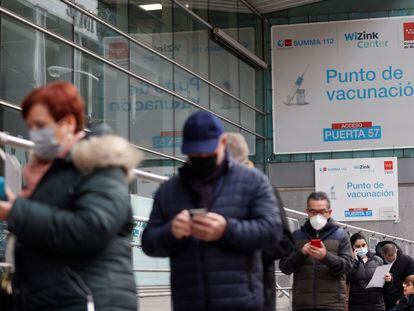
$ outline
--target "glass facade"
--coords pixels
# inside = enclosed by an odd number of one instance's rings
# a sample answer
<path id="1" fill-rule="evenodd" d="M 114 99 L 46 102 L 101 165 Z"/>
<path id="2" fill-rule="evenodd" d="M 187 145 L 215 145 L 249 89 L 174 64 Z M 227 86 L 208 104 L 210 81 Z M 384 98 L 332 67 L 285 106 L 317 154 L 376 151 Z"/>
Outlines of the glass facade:
<path id="1" fill-rule="evenodd" d="M 126 138 L 145 153 L 145 159 L 141 164 L 142 169 L 161 175 L 173 176 L 185 158 L 181 151 L 183 123 L 192 112 L 202 109 L 212 111 L 221 119 L 227 131 L 240 132 L 245 136 L 250 148 L 250 158 L 260 169 L 265 167 L 265 153 L 264 72 L 252 67 L 240 57 L 232 53 L 213 39 L 210 26 L 220 27 L 257 56 L 263 57 L 263 20 L 238 0 L 208 1 L 185 1 L 161 0 L 154 8 L 154 1 L 128 0 L 0 0 L 0 130 L 16 136 L 27 137 L 27 129 L 21 119 L 19 107 L 25 95 L 34 88 L 56 80 L 70 81 L 77 86 L 86 104 L 87 124 L 104 121 L 110 124 L 116 133 Z M 158 185 L 138 179 L 131 187 L 131 199 L 136 215 L 148 216 L 153 195 Z M 134 248 L 135 267 L 141 269 L 167 269 L 168 265 L 166 260 L 148 260 L 139 249 Z M 168 274 L 154 274 L 141 272 L 139 281 L 141 285 L 168 283 Z"/>
<path id="2" fill-rule="evenodd" d="M 0 54 L 0 99 L 19 107 L 24 96 L 33 88 L 55 80 L 65 80 L 73 82 L 80 90 L 87 104 L 88 122 L 106 121 L 120 134 L 138 146 L 176 158 L 182 158 L 180 151 L 182 123 L 189 114 L 198 109 L 208 109 L 219 116 L 227 128 L 252 135 L 248 140 L 253 161 L 263 163 L 263 150 L 257 150 L 264 147 L 263 72 L 254 68 L 213 40 L 206 22 L 214 26 L 220 27 L 249 49 L 260 56 L 262 49 L 261 19 L 237 0 L 232 5 L 227 1 L 215 1 L 210 6 L 208 1 L 187 2 L 184 8 L 173 1 L 164 1 L 155 9 L 146 7 L 153 1 L 134 1 L 78 0 L 73 2 L 61 0 L 40 1 L 36 0 L 2 0 Z M 192 11 L 205 21 L 195 18 L 188 10 Z"/>

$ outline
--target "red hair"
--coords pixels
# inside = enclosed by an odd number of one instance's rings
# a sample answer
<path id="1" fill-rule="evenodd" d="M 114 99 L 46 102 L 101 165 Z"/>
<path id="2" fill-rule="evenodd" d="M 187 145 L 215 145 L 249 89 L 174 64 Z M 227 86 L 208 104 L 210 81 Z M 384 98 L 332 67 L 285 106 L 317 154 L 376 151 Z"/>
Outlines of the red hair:
<path id="1" fill-rule="evenodd" d="M 26 119 L 32 107 L 37 104 L 41 104 L 45 105 L 56 122 L 71 114 L 76 118 L 76 125 L 75 132 L 83 131 L 85 118 L 84 103 L 75 86 L 69 82 L 57 81 L 46 85 L 32 90 L 25 98 L 22 103 L 22 115 L 24 119 Z"/>

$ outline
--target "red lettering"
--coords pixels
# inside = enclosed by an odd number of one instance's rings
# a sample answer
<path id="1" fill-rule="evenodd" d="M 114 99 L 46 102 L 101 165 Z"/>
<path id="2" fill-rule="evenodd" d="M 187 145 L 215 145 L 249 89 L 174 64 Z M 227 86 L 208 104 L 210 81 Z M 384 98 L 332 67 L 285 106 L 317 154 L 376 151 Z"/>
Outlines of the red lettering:
<path id="1" fill-rule="evenodd" d="M 333 123 L 332 125 L 332 129 L 345 129 L 364 128 L 368 128 L 372 127 L 372 122 L 364 121 L 362 122 L 357 122 L 339 123 Z"/>

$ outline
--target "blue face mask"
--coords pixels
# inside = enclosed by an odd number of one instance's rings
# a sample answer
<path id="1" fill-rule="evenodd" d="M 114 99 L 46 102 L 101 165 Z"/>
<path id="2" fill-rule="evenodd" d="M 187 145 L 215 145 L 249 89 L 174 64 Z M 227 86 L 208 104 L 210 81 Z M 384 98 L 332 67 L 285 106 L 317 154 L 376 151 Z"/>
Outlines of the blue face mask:
<path id="1" fill-rule="evenodd" d="M 358 257 L 364 258 L 362 257 L 365 257 L 368 252 L 368 251 L 367 247 L 364 247 L 357 249 L 357 252 L 356 250 Z"/>
<path id="2" fill-rule="evenodd" d="M 57 155 L 61 148 L 60 144 L 56 141 L 55 136 L 55 128 L 50 126 L 39 129 L 34 130 L 30 130 L 29 134 L 30 140 L 34 142 L 35 146 L 34 147 L 34 152 L 36 156 L 43 160 L 53 160 Z"/>

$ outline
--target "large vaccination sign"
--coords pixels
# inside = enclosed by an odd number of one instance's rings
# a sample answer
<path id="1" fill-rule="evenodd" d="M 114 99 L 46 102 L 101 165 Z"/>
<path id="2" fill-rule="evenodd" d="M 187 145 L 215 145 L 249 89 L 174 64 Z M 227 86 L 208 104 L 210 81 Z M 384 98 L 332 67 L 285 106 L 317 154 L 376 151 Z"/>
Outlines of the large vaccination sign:
<path id="1" fill-rule="evenodd" d="M 414 132 L 414 68 L 411 63 L 414 58 L 414 17 L 378 19 L 279 26 L 272 26 L 273 109 L 274 139 L 274 150 L 275 154 L 314 152 L 414 147 L 412 136 Z"/>

